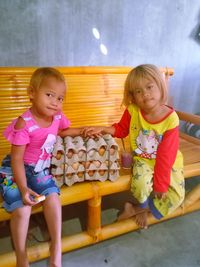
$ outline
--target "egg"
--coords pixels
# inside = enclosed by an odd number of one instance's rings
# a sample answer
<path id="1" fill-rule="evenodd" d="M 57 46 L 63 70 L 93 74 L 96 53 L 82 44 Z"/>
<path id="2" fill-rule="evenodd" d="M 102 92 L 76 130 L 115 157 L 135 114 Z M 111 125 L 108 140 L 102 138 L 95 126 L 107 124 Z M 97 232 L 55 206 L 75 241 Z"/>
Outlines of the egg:
<path id="1" fill-rule="evenodd" d="M 56 159 L 59 160 L 61 159 L 62 155 L 62 154 L 59 150 L 56 155 Z"/>
<path id="2" fill-rule="evenodd" d="M 94 163 L 93 164 L 98 168 L 100 167 L 101 163 L 100 161 L 96 160 L 92 162 Z"/>
<path id="3" fill-rule="evenodd" d="M 107 160 L 104 162 L 107 167 L 109 166 L 109 161 Z"/>
<path id="4" fill-rule="evenodd" d="M 67 156 L 70 160 L 71 159 L 74 153 L 72 149 L 69 149 L 68 154 L 67 152 Z"/>
<path id="5" fill-rule="evenodd" d="M 81 158 L 82 158 L 85 152 L 84 150 L 80 150 L 78 153 L 78 157 Z"/>
<path id="6" fill-rule="evenodd" d="M 98 170 L 99 175 L 102 176 L 105 174 L 105 170 Z"/>
<path id="7" fill-rule="evenodd" d="M 88 173 L 88 174 L 91 178 L 94 174 L 96 172 L 93 170 L 89 170 Z"/>
<path id="8" fill-rule="evenodd" d="M 72 168 L 75 170 L 78 170 L 79 164 L 80 163 L 76 162 L 72 164 Z"/>
<path id="9" fill-rule="evenodd" d="M 85 168 L 88 169 L 91 163 L 91 161 L 86 161 L 85 164 Z"/>
<path id="10" fill-rule="evenodd" d="M 98 151 L 100 156 L 103 156 L 106 150 L 104 147 L 101 147 Z"/>
<path id="11" fill-rule="evenodd" d="M 110 150 L 110 155 L 114 155 L 115 151 L 114 147 L 111 147 Z"/>
<path id="12" fill-rule="evenodd" d="M 72 173 L 68 173 L 67 175 L 66 173 L 66 177 L 69 179 L 71 179 L 73 175 Z"/>
<path id="13" fill-rule="evenodd" d="M 77 175 L 80 179 L 81 178 L 84 176 L 84 172 L 82 171 L 83 172 L 78 172 Z"/>
<path id="14" fill-rule="evenodd" d="M 93 157 L 95 152 L 95 151 L 96 150 L 92 149 L 89 151 L 88 152 L 89 157 Z"/>

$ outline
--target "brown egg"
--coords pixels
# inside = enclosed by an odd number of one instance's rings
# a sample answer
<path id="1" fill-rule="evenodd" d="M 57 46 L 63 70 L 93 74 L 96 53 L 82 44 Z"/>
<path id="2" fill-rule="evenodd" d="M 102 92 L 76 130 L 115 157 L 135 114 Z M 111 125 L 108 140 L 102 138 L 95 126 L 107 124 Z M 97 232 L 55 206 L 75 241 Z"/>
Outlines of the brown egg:
<path id="1" fill-rule="evenodd" d="M 89 170 L 88 173 L 88 174 L 91 178 L 94 174 L 96 172 L 93 170 Z"/>
<path id="2" fill-rule="evenodd" d="M 84 172 L 82 171 L 83 172 L 78 172 L 77 175 L 80 179 L 81 178 L 84 176 Z"/>
<path id="3" fill-rule="evenodd" d="M 115 151 L 114 147 L 111 147 L 110 150 L 110 155 L 114 155 Z"/>
<path id="4" fill-rule="evenodd" d="M 61 159 L 62 154 L 59 150 L 56 155 L 56 159 L 59 160 Z"/>
<path id="5" fill-rule="evenodd" d="M 100 156 L 103 156 L 105 152 L 106 151 L 104 147 L 101 147 L 98 151 Z"/>
<path id="6" fill-rule="evenodd" d="M 72 168 L 75 170 L 78 170 L 79 164 L 79 162 L 76 162 L 72 164 Z"/>
<path id="7" fill-rule="evenodd" d="M 113 175 L 115 174 L 115 170 L 110 170 L 110 174 Z"/>
<path id="8" fill-rule="evenodd" d="M 109 161 L 107 160 L 104 162 L 107 167 L 109 166 Z"/>
<path id="9" fill-rule="evenodd" d="M 105 170 L 98 170 L 98 172 L 102 177 L 105 173 Z"/>
<path id="10" fill-rule="evenodd" d="M 84 150 L 80 150 L 78 153 L 78 157 L 81 158 L 82 158 L 85 152 Z"/>
<path id="11" fill-rule="evenodd" d="M 70 160 L 71 159 L 74 153 L 72 149 L 69 149 L 68 154 L 67 152 L 67 156 Z"/>
<path id="12" fill-rule="evenodd" d="M 91 163 L 91 161 L 86 161 L 85 164 L 85 168 L 88 169 Z"/>
<path id="13" fill-rule="evenodd" d="M 72 173 L 68 173 L 67 175 L 66 173 L 66 177 L 69 179 L 71 179 L 73 174 Z"/>

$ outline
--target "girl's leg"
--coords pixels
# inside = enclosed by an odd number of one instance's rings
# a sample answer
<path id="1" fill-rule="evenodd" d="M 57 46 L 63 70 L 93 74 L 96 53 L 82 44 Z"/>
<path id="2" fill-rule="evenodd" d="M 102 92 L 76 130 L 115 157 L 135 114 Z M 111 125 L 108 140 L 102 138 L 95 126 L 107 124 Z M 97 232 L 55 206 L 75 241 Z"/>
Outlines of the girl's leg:
<path id="1" fill-rule="evenodd" d="M 142 228 L 147 228 L 147 215 L 149 211 L 149 209 L 147 208 L 142 208 L 138 205 L 134 204 L 130 202 L 126 202 L 124 206 L 123 212 L 118 215 L 117 221 L 119 221 L 130 218 L 134 216 L 135 216 L 136 223 Z"/>
<path id="2" fill-rule="evenodd" d="M 50 267 L 61 267 L 62 265 L 62 261 L 61 257 L 62 253 L 61 242 L 61 228 L 62 224 L 61 211 L 61 207 L 59 198 L 57 194 L 58 193 L 51 193 L 53 194 L 48 195 L 46 199 L 43 204 L 44 214 L 47 224 L 51 240 L 50 251 Z"/>
<path id="3" fill-rule="evenodd" d="M 18 208 L 12 212 L 12 214 L 10 224 L 12 237 L 13 243 L 15 249 L 16 257 L 16 266 L 19 267 L 27 267 L 29 266 L 27 254 L 26 249 L 26 241 L 29 223 L 31 212 L 31 207 L 29 206 L 24 206 L 20 208 Z"/>
<path id="4" fill-rule="evenodd" d="M 139 226 L 143 228 L 147 228 L 147 214 L 149 210 L 148 209 L 148 199 L 152 190 L 152 179 L 153 175 L 152 172 L 152 168 L 144 161 L 140 161 L 138 160 L 134 162 L 133 173 L 131 188 L 132 193 L 138 204 L 133 204 L 129 202 L 125 203 L 124 209 L 122 213 L 119 215 L 118 220 L 121 220 L 129 218 L 135 216 L 136 222 Z"/>
<path id="5" fill-rule="evenodd" d="M 164 200 L 155 198 L 150 202 L 150 208 L 153 215 L 158 219 L 159 219 L 169 214 L 170 214 L 181 205 L 184 199 L 185 195 L 185 189 L 183 171 L 182 169 L 175 169 L 173 168 L 171 172 L 171 179 L 166 198 Z"/>

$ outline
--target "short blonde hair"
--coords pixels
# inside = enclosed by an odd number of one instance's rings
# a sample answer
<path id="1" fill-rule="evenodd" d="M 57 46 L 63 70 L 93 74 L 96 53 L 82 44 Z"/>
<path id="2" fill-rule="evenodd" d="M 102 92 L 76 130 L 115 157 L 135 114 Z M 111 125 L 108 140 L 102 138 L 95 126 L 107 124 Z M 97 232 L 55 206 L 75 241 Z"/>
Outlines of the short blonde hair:
<path id="1" fill-rule="evenodd" d="M 123 99 L 122 104 L 126 106 L 126 108 L 129 104 L 134 103 L 134 93 L 135 89 L 140 88 L 140 87 L 143 83 L 144 79 L 146 79 L 155 82 L 160 90 L 161 94 L 161 103 L 166 103 L 167 99 L 167 88 L 166 81 L 165 81 L 163 73 L 159 70 L 159 68 L 154 65 L 150 64 L 144 64 L 138 66 L 130 71 L 127 77 L 125 82 Z"/>
<path id="2" fill-rule="evenodd" d="M 29 85 L 27 89 L 28 94 L 29 94 L 31 90 L 38 90 L 40 87 L 45 78 L 53 77 L 57 80 L 62 82 L 66 85 L 65 79 L 63 74 L 56 69 L 52 67 L 42 67 L 37 69 L 33 72 L 33 73 L 30 80 Z"/>

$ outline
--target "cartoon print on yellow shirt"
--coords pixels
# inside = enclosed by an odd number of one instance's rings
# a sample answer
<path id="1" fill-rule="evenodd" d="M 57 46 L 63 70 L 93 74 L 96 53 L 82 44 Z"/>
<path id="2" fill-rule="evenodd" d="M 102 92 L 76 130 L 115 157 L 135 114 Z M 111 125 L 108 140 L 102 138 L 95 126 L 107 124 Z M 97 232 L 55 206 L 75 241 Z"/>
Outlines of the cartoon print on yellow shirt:
<path id="1" fill-rule="evenodd" d="M 135 153 L 139 156 L 143 158 L 154 159 L 156 158 L 157 149 L 159 144 L 161 140 L 161 136 L 156 134 L 156 132 L 152 130 L 148 131 L 149 130 L 141 130 L 140 129 L 139 134 L 136 139 L 136 144 L 137 148 L 135 149 Z"/>

